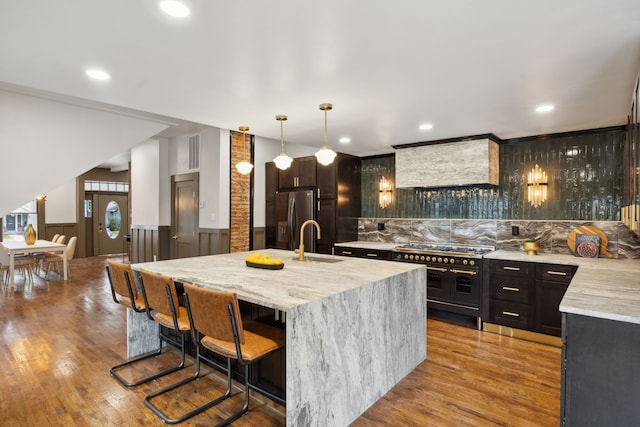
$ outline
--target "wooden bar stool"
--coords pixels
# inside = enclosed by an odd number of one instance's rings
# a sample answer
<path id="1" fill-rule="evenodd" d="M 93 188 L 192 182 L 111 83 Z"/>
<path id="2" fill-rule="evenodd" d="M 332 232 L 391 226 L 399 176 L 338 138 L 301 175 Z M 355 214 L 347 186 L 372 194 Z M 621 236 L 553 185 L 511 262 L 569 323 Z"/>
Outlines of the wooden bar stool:
<path id="1" fill-rule="evenodd" d="M 159 328 L 159 346 L 157 350 L 128 360 L 111 368 L 109 373 L 126 387 L 133 387 L 153 380 L 184 368 L 185 356 L 184 333 L 189 331 L 188 317 L 184 308 L 179 309 L 175 307 L 177 300 L 174 282 L 170 277 L 153 275 L 145 272 L 146 283 L 143 278 L 143 292 L 138 293 L 135 284 L 134 274 L 130 264 L 126 264 L 111 260 L 107 260 L 107 271 L 114 301 L 138 312 L 146 312 L 151 319 L 171 329 L 180 331 L 181 340 L 177 341 L 172 337 L 168 336 L 162 332 L 162 328 Z M 130 381 L 123 378 L 118 372 L 121 368 L 132 365 L 140 361 L 162 355 L 163 341 L 179 346 L 181 350 L 181 361 L 178 365 L 146 377 Z M 182 319 L 173 321 L 172 310 L 169 306 L 166 288 L 173 289 L 172 302 L 176 313 L 182 313 Z M 164 313 L 168 313 L 172 320 L 163 323 L 155 319 L 155 315 L 160 317 Z M 153 315 L 150 310 L 156 310 L 152 304 L 160 308 Z M 150 293 L 148 297 L 145 291 L 147 288 Z"/>
<path id="2" fill-rule="evenodd" d="M 174 424 L 185 420 L 217 404 L 231 396 L 232 383 L 231 374 L 231 359 L 236 359 L 244 368 L 244 389 L 245 399 L 242 408 L 216 425 L 225 426 L 248 412 L 250 393 L 250 389 L 255 389 L 284 405 L 285 401 L 249 383 L 250 367 L 252 363 L 285 346 L 285 331 L 265 324 L 254 322 L 242 322 L 236 293 L 211 290 L 184 283 L 185 301 L 191 325 L 191 331 L 194 341 L 197 345 L 196 364 L 196 371 L 193 376 L 150 394 L 145 399 L 145 404 L 166 423 Z M 177 418 L 170 418 L 151 402 L 153 398 L 168 392 L 199 378 L 201 360 L 211 361 L 202 356 L 201 347 L 227 358 L 227 388 L 221 396 Z"/>

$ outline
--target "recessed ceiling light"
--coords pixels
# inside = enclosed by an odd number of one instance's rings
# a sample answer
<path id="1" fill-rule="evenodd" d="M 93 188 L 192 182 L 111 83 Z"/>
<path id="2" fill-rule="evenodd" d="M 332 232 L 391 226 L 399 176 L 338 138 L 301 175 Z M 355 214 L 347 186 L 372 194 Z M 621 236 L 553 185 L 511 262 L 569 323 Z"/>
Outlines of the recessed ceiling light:
<path id="1" fill-rule="evenodd" d="M 93 79 L 98 80 L 105 81 L 111 79 L 110 75 L 106 72 L 102 70 L 96 69 L 87 69 L 86 71 L 86 75 Z"/>
<path id="2" fill-rule="evenodd" d="M 549 104 L 545 104 L 538 106 L 535 111 L 539 113 L 549 112 L 553 110 L 554 110 L 555 107 L 553 105 Z"/>
<path id="3" fill-rule="evenodd" d="M 426 124 L 421 124 L 419 127 L 420 130 L 429 130 L 433 128 L 433 125 L 429 123 L 424 123 Z"/>
<path id="4" fill-rule="evenodd" d="M 351 142 L 351 139 L 348 137 L 341 137 L 339 140 L 339 142 L 345 144 Z"/>
<path id="5" fill-rule="evenodd" d="M 167 14 L 173 17 L 183 18 L 189 15 L 190 11 L 188 7 L 183 3 L 179 1 L 171 0 L 167 0 L 160 3 L 160 8 Z"/>

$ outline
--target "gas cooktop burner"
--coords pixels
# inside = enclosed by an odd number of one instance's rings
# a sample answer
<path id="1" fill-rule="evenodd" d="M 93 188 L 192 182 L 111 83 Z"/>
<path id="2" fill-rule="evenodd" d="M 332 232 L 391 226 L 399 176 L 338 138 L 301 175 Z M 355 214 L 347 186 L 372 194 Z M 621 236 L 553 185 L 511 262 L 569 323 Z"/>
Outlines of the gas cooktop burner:
<path id="1" fill-rule="evenodd" d="M 423 254 L 439 254 L 473 256 L 478 256 L 478 257 L 495 250 L 495 248 L 491 246 L 470 245 L 430 243 L 426 243 L 422 244 L 408 244 L 395 247 L 392 251 Z"/>

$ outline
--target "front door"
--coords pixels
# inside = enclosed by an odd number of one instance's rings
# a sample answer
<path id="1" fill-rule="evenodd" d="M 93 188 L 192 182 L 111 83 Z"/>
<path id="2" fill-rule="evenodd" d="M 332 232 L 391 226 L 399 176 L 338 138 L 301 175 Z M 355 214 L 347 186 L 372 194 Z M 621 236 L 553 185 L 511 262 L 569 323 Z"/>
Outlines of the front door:
<path id="1" fill-rule="evenodd" d="M 199 225 L 198 218 L 199 211 L 198 206 L 198 173 L 177 175 L 172 178 L 173 212 L 172 213 L 172 258 L 181 258 L 199 256 L 199 248 L 198 229 Z"/>
<path id="2" fill-rule="evenodd" d="M 128 196 L 125 194 L 112 195 L 106 194 L 95 194 L 93 203 L 95 208 L 94 211 L 94 255 L 117 254 L 127 252 L 126 241 L 126 236 L 128 232 Z"/>

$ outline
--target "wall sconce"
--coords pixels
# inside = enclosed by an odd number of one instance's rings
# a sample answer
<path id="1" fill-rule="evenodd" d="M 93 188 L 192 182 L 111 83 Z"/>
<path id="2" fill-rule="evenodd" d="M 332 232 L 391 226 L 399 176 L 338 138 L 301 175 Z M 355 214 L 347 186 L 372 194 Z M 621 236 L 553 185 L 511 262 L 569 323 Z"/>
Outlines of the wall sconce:
<path id="1" fill-rule="evenodd" d="M 528 191 L 528 202 L 535 208 L 539 207 L 547 198 L 547 192 L 548 184 L 546 172 L 545 172 L 536 164 L 534 168 L 529 172 L 527 181 Z"/>
<path id="2" fill-rule="evenodd" d="M 392 199 L 393 188 L 392 183 L 383 176 L 380 180 L 379 185 L 379 204 L 382 209 L 385 209 L 391 203 Z"/>

